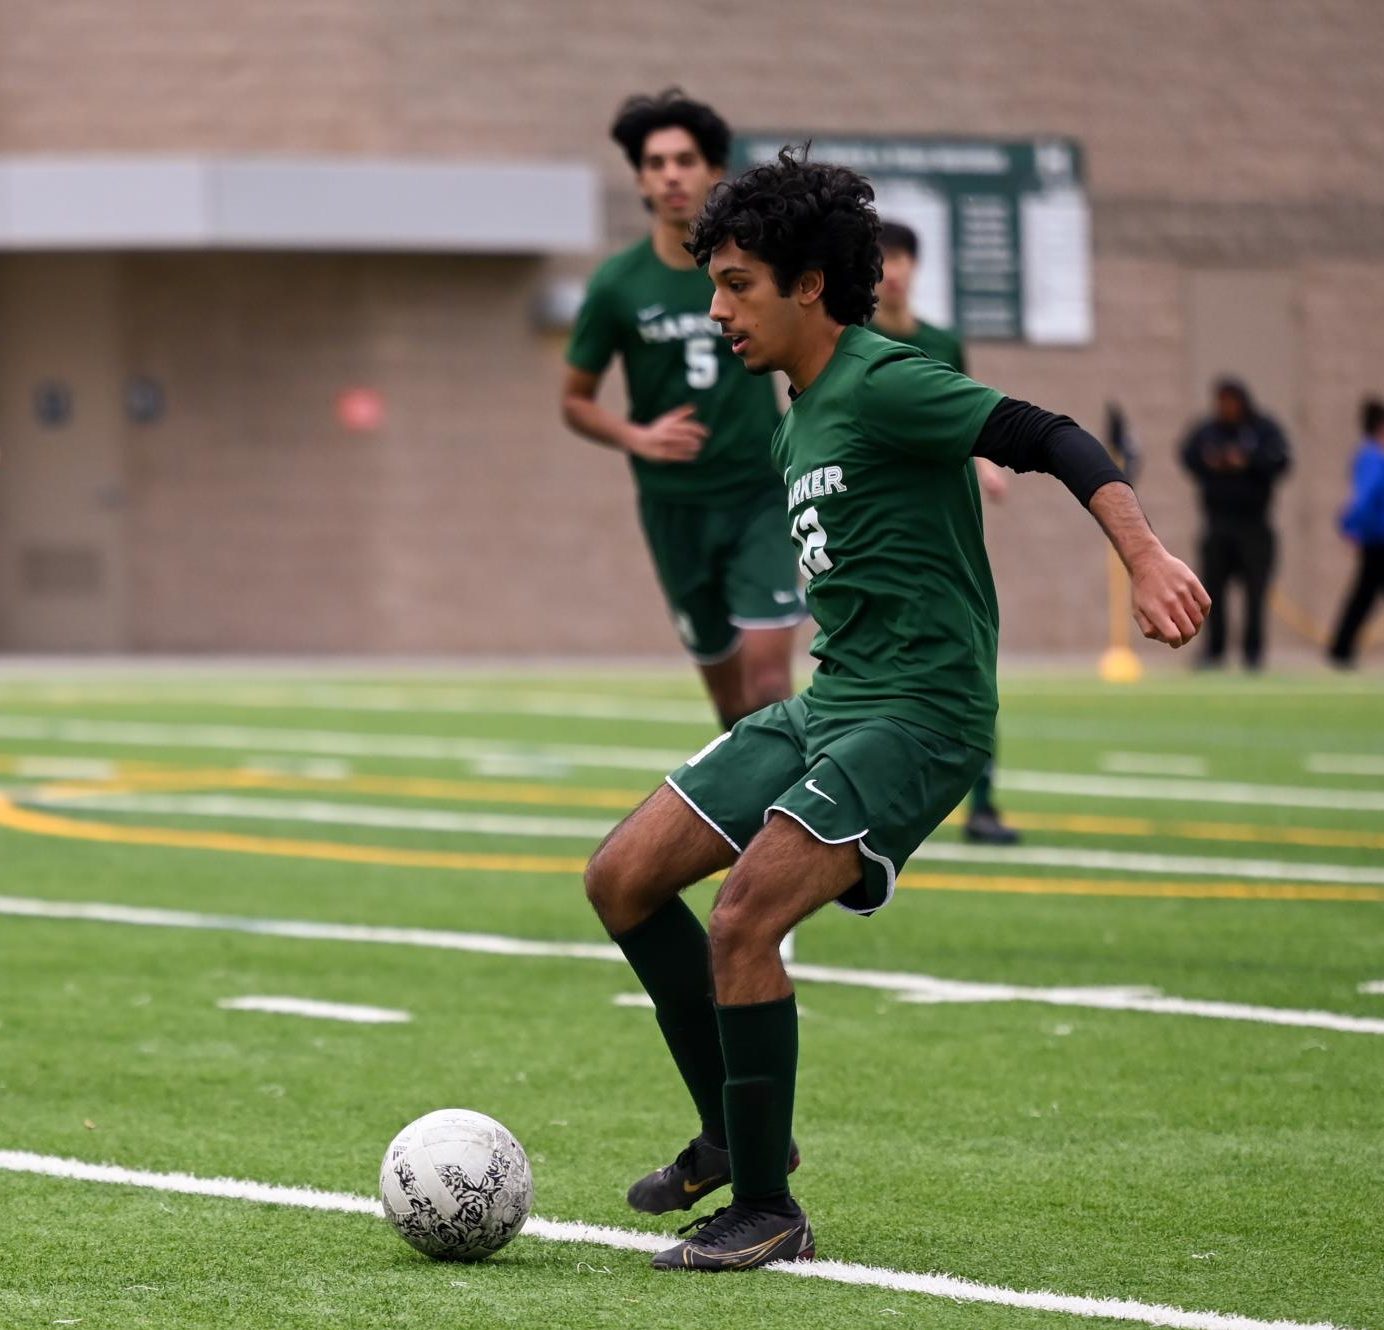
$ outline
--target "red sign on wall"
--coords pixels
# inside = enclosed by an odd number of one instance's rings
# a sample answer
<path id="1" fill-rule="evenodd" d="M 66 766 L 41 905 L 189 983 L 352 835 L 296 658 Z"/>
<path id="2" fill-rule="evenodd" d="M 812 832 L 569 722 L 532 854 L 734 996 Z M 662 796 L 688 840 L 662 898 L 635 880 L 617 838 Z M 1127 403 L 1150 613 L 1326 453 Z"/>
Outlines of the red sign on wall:
<path id="1" fill-rule="evenodd" d="M 336 400 L 336 413 L 339 423 L 347 430 L 360 433 L 375 432 L 382 426 L 384 418 L 384 402 L 381 393 L 370 387 L 355 387 L 341 391 Z"/>

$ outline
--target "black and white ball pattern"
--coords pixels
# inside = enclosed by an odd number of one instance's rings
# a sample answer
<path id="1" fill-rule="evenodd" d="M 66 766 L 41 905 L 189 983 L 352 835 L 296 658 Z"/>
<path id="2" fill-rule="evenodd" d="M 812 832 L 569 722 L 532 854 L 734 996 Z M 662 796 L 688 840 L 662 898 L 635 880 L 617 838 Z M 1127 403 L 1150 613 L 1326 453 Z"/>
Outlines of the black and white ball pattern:
<path id="1" fill-rule="evenodd" d="M 408 1244 L 436 1259 L 478 1262 L 502 1248 L 519 1232 L 529 1215 L 533 1197 L 531 1168 L 522 1146 L 502 1124 L 478 1112 L 445 1108 L 428 1114 L 405 1127 L 389 1145 L 381 1165 L 380 1186 L 385 1215 Z"/>

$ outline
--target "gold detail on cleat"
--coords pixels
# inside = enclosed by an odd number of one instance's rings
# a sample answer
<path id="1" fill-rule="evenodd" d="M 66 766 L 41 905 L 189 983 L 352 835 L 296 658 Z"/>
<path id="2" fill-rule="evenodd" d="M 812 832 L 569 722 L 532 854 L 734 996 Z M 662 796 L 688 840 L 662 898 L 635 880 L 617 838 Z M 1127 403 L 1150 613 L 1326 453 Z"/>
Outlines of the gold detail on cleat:
<path id="1" fill-rule="evenodd" d="M 726 1269 L 743 1269 L 751 1267 L 763 1260 L 764 1256 L 793 1232 L 796 1226 L 792 1224 L 789 1228 L 750 1247 L 730 1252 L 715 1252 L 693 1247 L 691 1243 L 685 1244 L 683 1252 L 684 1264 L 691 1266 L 694 1254 L 719 1263 Z"/>

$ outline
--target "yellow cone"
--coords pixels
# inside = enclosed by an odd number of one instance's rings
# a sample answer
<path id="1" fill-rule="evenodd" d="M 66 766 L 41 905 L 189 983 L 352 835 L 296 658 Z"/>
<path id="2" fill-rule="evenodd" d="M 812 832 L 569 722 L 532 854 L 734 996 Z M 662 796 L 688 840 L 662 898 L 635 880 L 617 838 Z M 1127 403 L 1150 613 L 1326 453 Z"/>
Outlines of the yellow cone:
<path id="1" fill-rule="evenodd" d="M 1142 678 L 1143 670 L 1141 662 L 1133 650 L 1126 646 L 1112 646 L 1102 653 L 1098 667 L 1100 677 L 1105 683 L 1120 684 L 1130 684 L 1138 682 Z"/>

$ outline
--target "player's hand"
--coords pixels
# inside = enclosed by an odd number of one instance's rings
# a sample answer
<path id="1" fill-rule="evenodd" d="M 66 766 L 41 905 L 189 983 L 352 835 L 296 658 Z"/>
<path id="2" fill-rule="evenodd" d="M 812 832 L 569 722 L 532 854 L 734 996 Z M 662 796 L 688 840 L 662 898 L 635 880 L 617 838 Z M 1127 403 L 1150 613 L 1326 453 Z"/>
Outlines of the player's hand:
<path id="1" fill-rule="evenodd" d="M 1187 565 L 1160 547 L 1140 560 L 1130 569 L 1133 615 L 1144 636 L 1177 648 L 1189 643 L 1199 631 L 1211 606 L 1210 598 L 1199 580 Z"/>
<path id="2" fill-rule="evenodd" d="M 628 444 L 628 452 L 651 461 L 666 462 L 688 462 L 697 458 L 709 433 L 708 428 L 694 418 L 695 407 L 689 404 L 672 409 L 646 425 L 632 429 Z"/>

